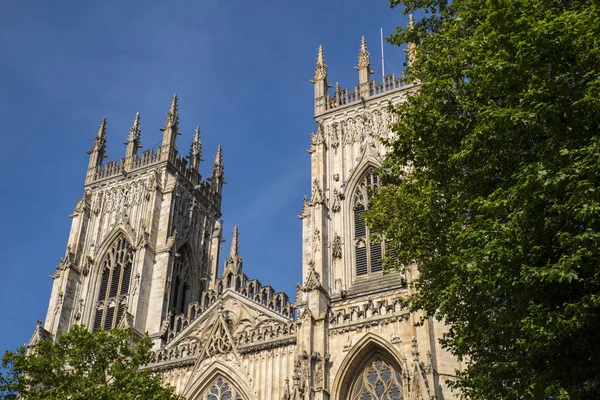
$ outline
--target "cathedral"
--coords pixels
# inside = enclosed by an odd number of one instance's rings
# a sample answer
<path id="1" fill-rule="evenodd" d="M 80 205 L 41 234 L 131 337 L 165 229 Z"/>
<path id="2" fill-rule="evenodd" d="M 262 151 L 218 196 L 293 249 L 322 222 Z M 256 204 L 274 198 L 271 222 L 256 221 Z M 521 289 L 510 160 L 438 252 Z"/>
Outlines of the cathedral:
<path id="1" fill-rule="evenodd" d="M 218 147 L 209 178 L 201 176 L 199 166 L 202 159 L 201 131 L 197 128 L 188 155 L 177 154 L 176 143 L 179 117 L 177 96 L 173 96 L 162 131 L 162 144 L 154 150 L 141 151 L 139 113 L 127 134 L 125 157 L 118 161 L 105 162 L 106 120 L 102 121 L 92 144 L 82 198 L 77 201 L 64 257 L 56 268 L 46 320 L 37 327 L 30 343 L 54 338 L 77 323 L 95 331 L 124 327 L 150 336 L 154 344 L 152 363 L 146 367 L 163 375 L 165 381 L 188 400 L 234 400 L 456 399 L 446 383 L 461 365 L 438 344 L 446 329 L 443 323 L 430 318 L 420 323 L 422 315 L 408 310 L 405 299 L 413 289 L 410 283 L 419 272 L 414 264 L 402 272 L 383 273 L 386 242 L 368 229 L 360 215 L 370 207 L 370 196 L 379 183 L 376 171 L 388 149 L 382 140 L 394 137 L 390 127 L 397 117 L 388 107 L 403 102 L 418 88 L 418 84 L 404 84 L 392 73 L 378 83 L 371 78 L 370 55 L 363 37 L 358 54 L 358 83 L 353 90 L 330 86 L 323 48 L 319 47 L 313 81 L 315 131 L 308 139 L 312 184 L 310 197 L 305 197 L 299 214 L 302 224 L 302 281 L 293 297 L 251 277 L 251 268 L 244 267 L 239 249 L 238 227 L 234 228 L 228 251 L 221 255 L 223 235 L 221 216 L 224 176 L 222 149 Z"/>

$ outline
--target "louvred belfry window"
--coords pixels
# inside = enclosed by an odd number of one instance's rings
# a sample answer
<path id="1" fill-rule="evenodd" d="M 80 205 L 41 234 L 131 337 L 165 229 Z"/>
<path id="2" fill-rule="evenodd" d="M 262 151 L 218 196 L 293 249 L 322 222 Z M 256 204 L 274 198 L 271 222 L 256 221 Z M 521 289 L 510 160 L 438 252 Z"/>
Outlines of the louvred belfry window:
<path id="1" fill-rule="evenodd" d="M 375 173 L 372 167 L 366 171 L 357 187 L 355 195 L 353 208 L 354 212 L 354 232 L 355 250 L 356 276 L 363 276 L 383 271 L 382 259 L 385 255 L 385 246 L 384 241 L 378 241 L 376 232 L 372 232 L 365 224 L 362 214 L 367 210 L 371 209 L 371 192 L 379 186 L 379 178 Z"/>
<path id="2" fill-rule="evenodd" d="M 172 289 L 170 301 L 170 309 L 172 315 L 181 314 L 187 315 L 188 304 L 191 302 L 191 293 L 190 289 L 191 285 L 191 269 L 187 249 L 182 249 L 180 255 L 175 258 L 172 277 Z"/>
<path id="3" fill-rule="evenodd" d="M 124 235 L 120 235 L 113 243 L 105 255 L 101 263 L 101 271 L 100 284 L 97 305 L 93 326 L 94 331 L 101 329 L 108 330 L 116 327 L 119 323 L 124 313 L 130 286 L 133 261 L 133 250 L 129 242 Z"/>

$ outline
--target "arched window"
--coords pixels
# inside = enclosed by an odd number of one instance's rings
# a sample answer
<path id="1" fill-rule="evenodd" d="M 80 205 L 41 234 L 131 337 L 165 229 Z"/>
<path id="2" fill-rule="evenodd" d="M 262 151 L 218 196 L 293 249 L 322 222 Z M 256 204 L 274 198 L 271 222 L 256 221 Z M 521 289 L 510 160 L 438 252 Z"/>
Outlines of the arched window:
<path id="1" fill-rule="evenodd" d="M 377 236 L 375 232 L 370 231 L 366 225 L 362 216 L 365 210 L 371 209 L 371 191 L 379 186 L 379 178 L 375 173 L 374 168 L 369 168 L 365 173 L 362 178 L 356 189 L 353 206 L 354 214 L 354 228 L 356 275 L 361 276 L 369 275 L 373 273 L 381 272 L 383 268 L 382 260 L 385 255 L 385 246 L 384 241 L 377 241 Z"/>
<path id="2" fill-rule="evenodd" d="M 93 329 L 95 331 L 101 329 L 108 330 L 116 327 L 119 323 L 124 313 L 130 285 L 133 261 L 133 251 L 132 247 L 124 235 L 120 235 L 113 243 L 105 255 L 100 264 L 102 269 L 97 303 L 98 305 L 94 318 Z"/>
<path id="3" fill-rule="evenodd" d="M 234 386 L 227 381 L 221 377 L 218 377 L 209 388 L 205 394 L 202 398 L 204 400 L 243 400 L 242 395 L 236 390 Z"/>
<path id="4" fill-rule="evenodd" d="M 403 400 L 403 383 L 399 368 L 396 367 L 394 362 L 378 353 L 376 354 L 363 363 L 357 373 L 350 389 L 350 400 L 377 400 L 384 399 Z"/>
<path id="5" fill-rule="evenodd" d="M 185 248 L 180 251 L 180 255 L 175 258 L 172 276 L 172 288 L 169 308 L 173 315 L 180 314 L 185 314 L 187 317 L 188 305 L 192 300 L 190 291 L 191 281 L 191 267 L 188 255 Z"/>

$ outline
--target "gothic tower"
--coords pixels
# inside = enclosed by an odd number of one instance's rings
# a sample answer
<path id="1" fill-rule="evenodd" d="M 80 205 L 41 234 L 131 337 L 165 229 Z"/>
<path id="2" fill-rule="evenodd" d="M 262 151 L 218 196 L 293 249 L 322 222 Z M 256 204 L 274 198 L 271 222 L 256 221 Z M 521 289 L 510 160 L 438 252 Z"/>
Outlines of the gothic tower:
<path id="1" fill-rule="evenodd" d="M 380 398 L 454 398 L 444 382 L 454 375 L 457 364 L 451 356 L 441 349 L 438 341 L 444 332 L 444 325 L 429 319 L 422 327 L 418 324 L 421 314 L 408 312 L 405 300 L 411 289 L 408 283 L 419 273 L 414 265 L 405 272 L 384 273 L 384 259 L 389 256 L 385 240 L 366 226 L 361 214 L 371 207 L 372 190 L 380 184 L 377 170 L 389 149 L 381 140 L 394 138 L 390 127 L 398 116 L 388 106 L 399 104 L 418 89 L 418 84 L 405 84 L 393 74 L 384 77 L 382 84 L 373 80 L 367 41 L 363 37 L 360 43 L 357 63 L 358 83 L 353 90 L 343 89 L 336 83 L 330 95 L 324 49 L 319 47 L 313 82 L 316 131 L 310 138 L 311 176 L 312 185 L 310 198 L 305 198 L 301 214 L 303 241 L 302 258 L 303 284 L 300 296 L 297 300 L 299 327 L 297 352 L 306 356 L 298 360 L 298 369 L 304 373 L 298 384 L 298 391 L 315 399 Z M 378 393 L 376 381 L 386 388 L 385 393 Z M 373 381 L 366 380 L 366 376 L 378 377 Z M 382 397 L 371 397 L 376 392 Z"/>
<path id="2" fill-rule="evenodd" d="M 216 283 L 221 236 L 220 231 L 221 202 L 223 179 L 223 160 L 220 146 L 209 180 L 203 180 L 200 172 L 201 152 L 200 129 L 196 129 L 188 159 L 177 153 L 176 139 L 179 134 L 178 96 L 173 96 L 164 124 L 162 144 L 155 150 L 151 149 L 138 154 L 141 144 L 141 124 L 139 112 L 135 117 L 126 140 L 126 156 L 119 161 L 104 162 L 107 133 L 106 117 L 102 120 L 91 149 L 83 196 L 75 206 L 66 252 L 53 276 L 54 283 L 44 329 L 53 335 L 67 330 L 74 324 L 82 324 L 93 330 L 106 329 L 122 326 L 133 328 L 140 333 L 148 332 L 158 347 L 176 314 L 187 315 L 201 300 L 201 291 L 213 289 Z"/>

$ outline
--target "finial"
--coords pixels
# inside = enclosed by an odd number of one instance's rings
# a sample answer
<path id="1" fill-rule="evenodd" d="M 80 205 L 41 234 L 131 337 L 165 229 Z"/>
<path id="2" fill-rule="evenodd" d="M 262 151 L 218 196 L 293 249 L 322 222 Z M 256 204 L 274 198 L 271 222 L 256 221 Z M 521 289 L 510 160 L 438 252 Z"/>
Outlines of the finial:
<path id="1" fill-rule="evenodd" d="M 239 232 L 237 224 L 234 228 L 232 236 L 232 240 L 231 244 L 229 257 L 232 259 L 239 256 Z"/>
<path id="2" fill-rule="evenodd" d="M 135 142 L 135 147 L 138 148 L 142 147 L 142 146 L 139 141 L 141 136 L 140 113 L 138 112 L 137 112 L 134 119 L 133 123 L 129 131 L 129 135 L 127 141 L 123 144 L 128 144 L 134 142 Z"/>
<path id="3" fill-rule="evenodd" d="M 363 52 L 367 52 L 367 48 L 365 36 L 363 35 L 361 39 L 361 46 L 360 51 Z"/>
<path id="4" fill-rule="evenodd" d="M 176 94 L 174 94 L 171 101 L 169 110 L 167 115 L 166 118 L 165 124 L 162 130 L 173 127 L 177 127 L 178 123 L 178 98 Z"/>
<path id="5" fill-rule="evenodd" d="M 198 125 L 195 130 L 194 138 L 193 139 L 190 150 L 190 153 L 188 157 L 190 161 L 190 165 L 192 168 L 197 170 L 201 161 L 203 161 L 202 156 L 202 147 L 200 133 L 200 128 Z"/>
<path id="6" fill-rule="evenodd" d="M 324 55 L 324 50 L 322 45 L 319 45 L 318 51 L 317 64 L 317 65 L 321 66 L 325 64 Z"/>
<path id="7" fill-rule="evenodd" d="M 358 57 L 358 65 L 354 68 L 358 70 L 366 68 L 367 69 L 369 74 L 373 73 L 372 72 L 370 68 L 370 54 L 367 48 L 367 44 L 366 40 L 364 36 L 362 36 L 361 41 L 360 49 Z"/>
<path id="8" fill-rule="evenodd" d="M 321 44 L 318 49 L 317 63 L 315 69 L 315 76 L 313 82 L 312 80 L 313 83 L 318 80 L 326 80 L 327 76 L 327 66 L 325 63 L 323 46 Z"/>
<path id="9" fill-rule="evenodd" d="M 408 21 L 408 28 L 411 29 L 414 27 L 414 19 L 413 14 L 409 14 Z"/>
<path id="10" fill-rule="evenodd" d="M 37 326 L 40 327 L 42 326 L 42 321 L 41 319 L 37 319 Z"/>

